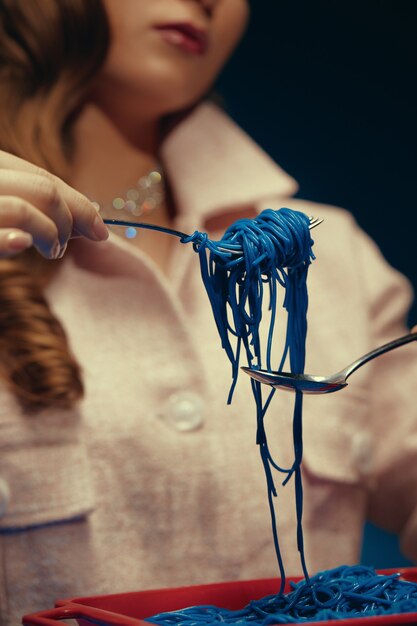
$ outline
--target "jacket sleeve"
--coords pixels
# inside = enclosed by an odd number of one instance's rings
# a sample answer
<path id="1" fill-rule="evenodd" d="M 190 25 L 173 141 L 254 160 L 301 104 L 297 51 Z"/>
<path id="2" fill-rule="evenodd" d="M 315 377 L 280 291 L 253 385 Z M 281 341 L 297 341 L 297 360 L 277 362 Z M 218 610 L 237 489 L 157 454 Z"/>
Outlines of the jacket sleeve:
<path id="1" fill-rule="evenodd" d="M 3 388 L 0 391 L 0 532 L 22 529 L 80 517 L 90 512 L 93 507 L 93 500 L 87 455 L 81 437 L 81 416 L 75 411 L 53 410 L 49 409 L 35 414 L 26 414 L 8 391 Z"/>
<path id="2" fill-rule="evenodd" d="M 417 562 L 417 342 L 413 342 L 375 359 L 371 378 L 371 422 L 370 477 L 369 486 L 370 494 L 368 517 L 376 524 L 399 535 L 404 555 Z M 408 332 L 406 321 L 412 298 L 412 290 L 407 280 L 386 263 L 377 247 L 363 232 L 359 230 L 358 249 L 358 260 L 361 267 L 364 292 L 369 318 L 369 329 L 373 346 L 379 346 Z"/>

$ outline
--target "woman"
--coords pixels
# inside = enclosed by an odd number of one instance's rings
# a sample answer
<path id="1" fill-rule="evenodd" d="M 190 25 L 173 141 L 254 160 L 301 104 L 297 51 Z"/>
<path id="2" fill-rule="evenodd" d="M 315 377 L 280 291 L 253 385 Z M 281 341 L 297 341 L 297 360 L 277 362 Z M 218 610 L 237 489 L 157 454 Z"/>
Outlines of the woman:
<path id="1" fill-rule="evenodd" d="M 255 421 L 249 381 L 240 380 L 232 405 L 225 407 L 230 377 L 192 250 L 161 234 L 146 231 L 129 240 L 120 231 L 108 235 L 90 200 L 100 204 L 101 213 L 139 219 L 192 232 L 198 228 L 218 237 L 237 217 L 254 215 L 262 208 L 288 206 L 326 219 L 315 233 L 317 261 L 311 270 L 307 372 L 333 372 L 367 350 L 404 332 L 404 314 L 411 299 L 407 281 L 387 266 L 375 246 L 343 210 L 290 199 L 297 185 L 212 103 L 201 102 L 244 30 L 248 14 L 246 0 L 124 0 L 122 14 L 118 1 L 1 0 L 2 110 L 1 238 L 2 260 L 0 291 L 2 299 L 1 533 L 2 575 L 0 584 L 2 624 L 16 624 L 22 614 L 51 606 L 57 598 L 223 580 L 277 575 L 263 473 L 255 443 Z M 365 515 L 402 534 L 405 553 L 416 559 L 417 513 L 416 408 L 410 390 L 417 374 L 417 352 L 413 344 L 365 367 L 343 393 L 305 400 L 304 523 L 307 564 L 311 571 L 357 561 Z M 274 457 L 284 465 L 292 460 L 291 395 L 280 394 L 269 408 L 268 431 Z M 278 526 L 287 574 L 301 572 L 295 539 L 292 483 L 278 494 Z M 166 189 L 164 194 L 154 169 L 162 169 Z"/>

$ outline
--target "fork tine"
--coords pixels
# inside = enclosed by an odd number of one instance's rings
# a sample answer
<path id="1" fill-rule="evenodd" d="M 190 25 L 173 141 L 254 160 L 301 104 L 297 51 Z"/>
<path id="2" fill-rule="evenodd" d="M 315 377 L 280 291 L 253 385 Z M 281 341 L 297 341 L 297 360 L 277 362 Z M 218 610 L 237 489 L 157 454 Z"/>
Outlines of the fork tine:
<path id="1" fill-rule="evenodd" d="M 323 222 L 325 220 L 322 218 L 315 218 L 312 216 L 310 216 L 310 221 L 309 228 L 310 230 L 314 228 Z"/>

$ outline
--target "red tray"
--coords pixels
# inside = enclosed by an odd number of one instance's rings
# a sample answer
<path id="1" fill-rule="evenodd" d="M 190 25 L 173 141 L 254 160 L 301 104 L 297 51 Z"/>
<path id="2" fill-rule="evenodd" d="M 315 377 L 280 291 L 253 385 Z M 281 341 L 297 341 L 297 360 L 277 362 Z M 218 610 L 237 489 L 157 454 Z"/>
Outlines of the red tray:
<path id="1" fill-rule="evenodd" d="M 235 610 L 242 608 L 251 601 L 277 592 L 279 585 L 279 578 L 218 583 L 196 586 L 133 592 L 129 593 L 75 598 L 58 601 L 55 609 L 44 611 L 23 617 L 22 622 L 25 626 L 56 626 L 56 621 L 74 619 L 78 621 L 79 626 L 150 626 L 142 619 L 161 612 L 176 610 L 189 606 L 203 604 L 211 604 Z M 417 626 L 417 613 L 400 613 L 402 614 L 316 622 L 314 626 L 392 626 L 402 624 L 413 624 Z M 417 583 L 417 568 L 402 568 L 397 570 L 378 570 L 382 574 L 391 574 L 398 571 L 403 579 Z M 291 579 L 296 582 L 300 579 Z"/>

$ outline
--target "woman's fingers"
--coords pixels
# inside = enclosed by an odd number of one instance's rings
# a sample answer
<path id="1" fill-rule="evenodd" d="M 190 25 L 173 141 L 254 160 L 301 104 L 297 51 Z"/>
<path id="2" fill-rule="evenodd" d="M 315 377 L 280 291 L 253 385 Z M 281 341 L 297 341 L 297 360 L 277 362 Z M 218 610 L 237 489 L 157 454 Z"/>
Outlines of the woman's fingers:
<path id="1" fill-rule="evenodd" d="M 14 256 L 25 250 L 33 245 L 33 238 L 29 233 L 16 229 L 8 229 L 0 228 L 0 258 L 5 258 Z"/>
<path id="2" fill-rule="evenodd" d="M 58 258 L 61 250 L 61 245 L 58 236 L 58 229 L 54 221 L 35 206 L 22 198 L 14 196 L 0 196 L 0 229 L 4 228 L 23 231 L 30 234 L 33 239 L 33 243 L 40 253 L 47 258 Z"/>
<path id="3" fill-rule="evenodd" d="M 0 183 L 1 197 L 13 196 L 29 203 L 51 219 L 56 225 L 58 238 L 60 245 L 64 247 L 71 235 L 73 227 L 73 221 L 71 213 L 58 190 L 57 185 L 45 177 L 39 176 L 30 172 L 12 170 L 0 170 Z M 30 232 L 29 223 L 26 228 L 21 218 L 18 225 L 16 224 L 19 228 Z M 32 225 L 36 226 L 36 221 L 31 220 Z M 29 211 L 26 217 L 30 218 L 32 216 Z M 2 203 L 3 211 L 7 206 Z"/>
<path id="4" fill-rule="evenodd" d="M 31 181 L 26 177 L 23 183 L 25 193 L 30 193 L 28 200 L 36 205 L 35 196 L 41 195 L 46 205 L 48 214 L 52 216 L 56 211 L 61 221 L 58 226 L 60 240 L 64 242 L 67 238 L 63 233 L 68 227 L 68 213 L 64 210 L 66 206 L 72 221 L 72 232 L 82 235 L 95 241 L 101 241 L 107 239 L 109 232 L 92 203 L 84 196 L 57 177 L 42 169 L 20 158 L 0 150 L 0 168 L 4 173 L 3 180 L 10 171 L 22 175 L 22 182 L 24 173 L 32 176 Z M 17 184 L 15 174 L 9 185 Z M 4 193 L 0 182 L 0 195 Z M 38 209 L 45 210 L 45 205 L 41 205 Z"/>
<path id="5" fill-rule="evenodd" d="M 76 190 L 62 181 L 58 179 L 58 187 L 62 192 L 62 196 L 71 212 L 73 221 L 73 233 L 76 235 L 82 235 L 95 241 L 103 241 L 108 238 L 109 232 L 101 217 L 98 213 L 92 202 Z"/>

